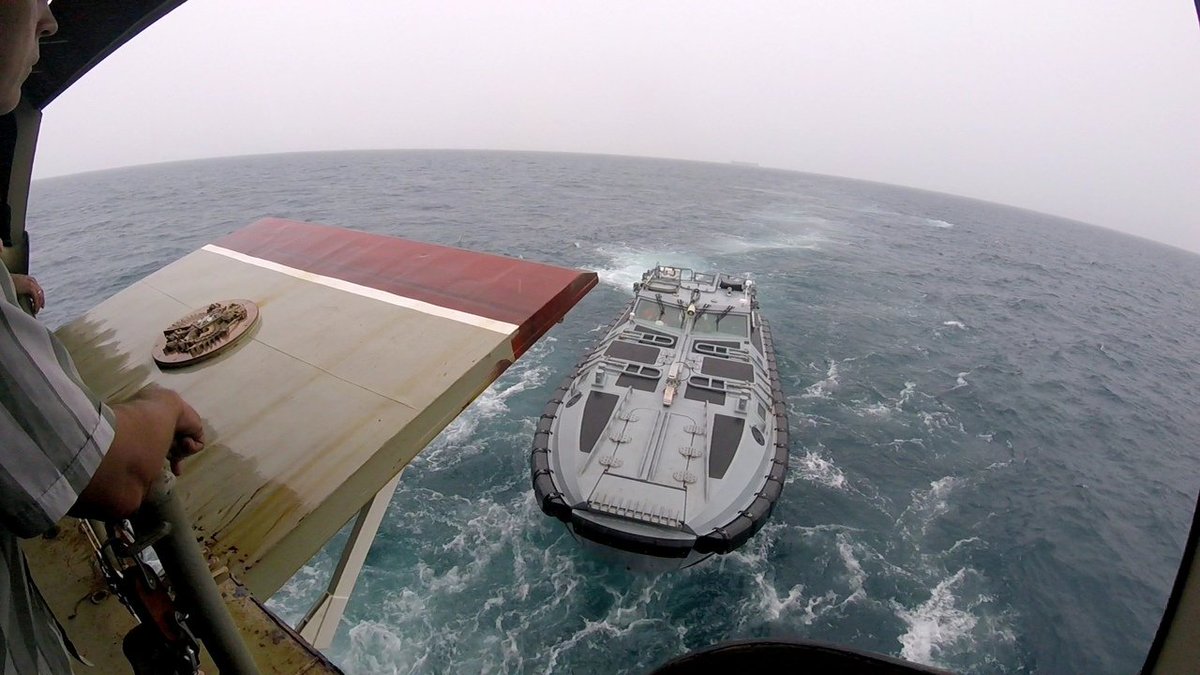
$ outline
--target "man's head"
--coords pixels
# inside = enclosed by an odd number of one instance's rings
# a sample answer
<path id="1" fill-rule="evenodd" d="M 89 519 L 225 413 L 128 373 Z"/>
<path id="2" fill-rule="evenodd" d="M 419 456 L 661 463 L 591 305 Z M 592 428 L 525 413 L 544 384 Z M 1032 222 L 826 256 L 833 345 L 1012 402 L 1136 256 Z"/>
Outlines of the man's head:
<path id="1" fill-rule="evenodd" d="M 39 57 L 38 40 L 50 35 L 57 31 L 58 26 L 49 8 L 48 0 L 0 0 L 0 114 L 5 114 L 13 110 L 20 101 L 21 87 Z"/>

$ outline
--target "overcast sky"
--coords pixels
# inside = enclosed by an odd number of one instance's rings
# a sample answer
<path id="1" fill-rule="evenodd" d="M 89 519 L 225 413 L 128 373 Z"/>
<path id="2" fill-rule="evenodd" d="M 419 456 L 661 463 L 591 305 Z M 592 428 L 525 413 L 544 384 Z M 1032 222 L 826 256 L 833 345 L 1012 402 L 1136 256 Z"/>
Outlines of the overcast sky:
<path id="1" fill-rule="evenodd" d="M 1083 220 L 1200 252 L 1200 26 L 1192 0 L 831 0 L 743 1 L 325 0 L 190 0 L 94 69 L 46 110 L 34 177 L 172 160 L 305 150 L 451 148 L 568 151 L 759 163 L 768 166 L 873 180 L 975 197 Z"/>

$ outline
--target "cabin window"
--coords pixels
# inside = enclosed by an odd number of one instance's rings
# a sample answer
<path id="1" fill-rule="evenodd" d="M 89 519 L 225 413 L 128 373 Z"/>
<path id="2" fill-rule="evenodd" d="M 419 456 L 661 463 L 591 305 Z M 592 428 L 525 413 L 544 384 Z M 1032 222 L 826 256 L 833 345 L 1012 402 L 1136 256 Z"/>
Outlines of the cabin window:
<path id="1" fill-rule="evenodd" d="M 719 312 L 707 311 L 696 316 L 694 330 L 695 334 L 714 334 L 729 335 L 739 337 L 748 337 L 749 331 L 748 316 L 743 314 L 728 314 L 722 317 Z"/>
<path id="2" fill-rule="evenodd" d="M 682 309 L 665 301 L 660 303 L 650 299 L 639 299 L 635 309 L 635 320 L 640 323 L 644 323 L 654 326 L 676 329 L 682 329 L 683 313 Z"/>

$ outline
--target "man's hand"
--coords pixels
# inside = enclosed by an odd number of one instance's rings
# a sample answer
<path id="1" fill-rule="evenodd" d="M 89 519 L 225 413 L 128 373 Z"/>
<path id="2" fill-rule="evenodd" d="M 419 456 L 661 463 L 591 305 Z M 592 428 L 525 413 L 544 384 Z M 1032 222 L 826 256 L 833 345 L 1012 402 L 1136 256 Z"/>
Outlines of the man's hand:
<path id="1" fill-rule="evenodd" d="M 202 422 L 196 411 L 173 390 L 152 384 L 143 388 L 129 400 L 111 406 L 116 418 L 115 437 L 100 465 L 72 510 L 73 515 L 107 519 L 128 517 L 140 506 L 152 483 L 162 473 L 164 460 L 170 458 L 172 470 L 178 474 L 180 460 L 204 448 L 204 434 Z"/>
<path id="2" fill-rule="evenodd" d="M 15 290 L 18 296 L 25 296 L 29 298 L 35 315 L 43 309 L 45 305 L 45 295 L 43 290 L 34 277 L 28 275 L 18 274 L 11 275 L 14 284 Z"/>
<path id="3" fill-rule="evenodd" d="M 177 476 L 181 474 L 180 461 L 198 452 L 204 448 L 204 432 L 202 422 L 198 414 L 187 402 L 180 399 L 182 410 L 176 423 L 175 436 L 168 455 L 172 472 Z"/>

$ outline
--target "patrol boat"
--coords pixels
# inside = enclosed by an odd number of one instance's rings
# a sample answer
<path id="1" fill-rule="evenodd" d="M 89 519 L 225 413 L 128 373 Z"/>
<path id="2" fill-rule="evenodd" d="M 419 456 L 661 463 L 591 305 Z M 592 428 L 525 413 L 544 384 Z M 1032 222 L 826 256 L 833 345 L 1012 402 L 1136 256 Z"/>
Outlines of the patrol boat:
<path id="1" fill-rule="evenodd" d="M 633 567 L 663 571 L 692 565 L 715 553 L 728 553 L 745 543 L 765 523 L 781 493 L 788 462 L 788 422 L 775 359 L 771 331 L 760 313 L 753 279 L 658 265 L 634 284 L 634 298 L 556 391 L 538 420 L 531 455 L 532 483 L 542 511 L 565 522 L 576 538 L 614 550 Z"/>

